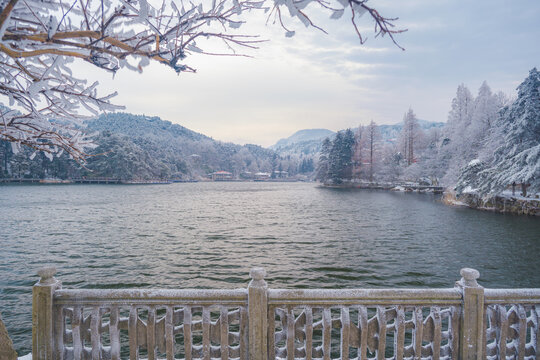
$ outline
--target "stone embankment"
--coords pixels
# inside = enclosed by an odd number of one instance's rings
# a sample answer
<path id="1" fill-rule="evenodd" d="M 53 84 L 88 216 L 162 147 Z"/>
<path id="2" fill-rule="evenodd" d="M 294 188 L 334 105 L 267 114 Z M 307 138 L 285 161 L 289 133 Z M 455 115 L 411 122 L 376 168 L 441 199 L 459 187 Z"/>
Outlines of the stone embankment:
<path id="1" fill-rule="evenodd" d="M 410 192 L 429 193 L 442 194 L 444 189 L 444 188 L 440 186 L 422 185 L 415 183 L 406 182 L 398 183 L 379 183 L 357 182 L 344 182 L 340 184 L 332 184 L 324 183 L 323 186 L 330 188 L 360 189 L 383 190 Z"/>
<path id="2" fill-rule="evenodd" d="M 540 216 L 540 199 L 508 196 L 494 196 L 490 198 L 484 198 L 474 193 L 464 193 L 456 197 L 456 195 L 448 191 L 445 194 L 443 201 L 448 204 L 453 205 L 463 205 L 474 209 L 490 211 L 501 213 L 510 214 L 523 215 Z"/>

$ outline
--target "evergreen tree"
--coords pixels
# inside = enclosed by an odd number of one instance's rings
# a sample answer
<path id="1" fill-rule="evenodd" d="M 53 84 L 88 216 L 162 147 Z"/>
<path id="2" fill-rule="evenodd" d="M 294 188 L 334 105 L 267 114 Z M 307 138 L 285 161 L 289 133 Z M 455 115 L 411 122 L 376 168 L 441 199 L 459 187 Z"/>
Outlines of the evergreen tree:
<path id="1" fill-rule="evenodd" d="M 316 179 L 324 183 L 328 180 L 329 170 L 329 158 L 332 147 L 332 142 L 328 137 L 323 140 L 319 157 L 317 168 L 317 172 Z"/>
<path id="2" fill-rule="evenodd" d="M 344 133 L 343 131 L 338 131 L 332 143 L 331 149 L 329 155 L 328 175 L 328 179 L 334 184 L 338 184 L 342 183 L 343 175 L 343 158 L 342 153 Z"/>
<path id="3" fill-rule="evenodd" d="M 355 136 L 350 128 L 346 129 L 343 135 L 343 140 L 341 148 L 341 155 L 342 177 L 343 179 L 350 180 L 352 179 L 353 161 L 353 154 L 355 142 Z"/>
<path id="4" fill-rule="evenodd" d="M 351 129 L 348 129 L 344 131 L 339 131 L 333 141 L 329 155 L 328 178 L 335 184 L 341 184 L 345 180 L 349 180 L 352 178 L 353 156 L 355 137 Z"/>

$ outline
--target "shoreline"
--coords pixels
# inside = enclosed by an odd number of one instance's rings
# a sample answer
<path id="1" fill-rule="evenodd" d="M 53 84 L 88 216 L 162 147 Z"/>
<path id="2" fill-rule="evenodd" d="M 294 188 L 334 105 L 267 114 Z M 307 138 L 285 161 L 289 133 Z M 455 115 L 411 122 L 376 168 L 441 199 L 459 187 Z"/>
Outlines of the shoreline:
<path id="1" fill-rule="evenodd" d="M 480 196 L 474 193 L 467 193 L 457 196 L 451 189 L 435 186 L 424 186 L 416 184 L 390 183 L 346 183 L 342 184 L 321 184 L 321 187 L 341 189 L 354 189 L 377 190 L 405 192 L 442 194 L 442 203 L 448 206 L 468 207 L 475 210 L 486 211 L 503 214 L 535 216 L 540 217 L 540 199 L 536 198 L 524 198 L 520 196 L 509 196 L 505 194 L 500 194 L 489 198 Z"/>

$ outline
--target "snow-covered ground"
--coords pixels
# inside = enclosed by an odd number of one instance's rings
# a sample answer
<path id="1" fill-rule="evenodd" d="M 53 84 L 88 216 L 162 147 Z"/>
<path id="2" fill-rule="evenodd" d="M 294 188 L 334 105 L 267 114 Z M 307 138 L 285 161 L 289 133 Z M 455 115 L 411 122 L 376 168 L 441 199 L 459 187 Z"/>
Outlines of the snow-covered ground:
<path id="1" fill-rule="evenodd" d="M 18 360 L 32 360 L 32 355 L 30 352 L 29 354 L 19 357 L 18 356 Z"/>
<path id="2" fill-rule="evenodd" d="M 521 200 L 529 201 L 536 200 L 540 200 L 540 193 L 532 194 L 528 194 L 528 196 L 527 197 L 521 196 L 521 191 L 517 191 L 517 188 L 515 194 L 516 195 L 512 195 L 512 191 L 510 190 L 506 190 L 502 192 L 499 196 L 507 198 L 513 198 Z"/>

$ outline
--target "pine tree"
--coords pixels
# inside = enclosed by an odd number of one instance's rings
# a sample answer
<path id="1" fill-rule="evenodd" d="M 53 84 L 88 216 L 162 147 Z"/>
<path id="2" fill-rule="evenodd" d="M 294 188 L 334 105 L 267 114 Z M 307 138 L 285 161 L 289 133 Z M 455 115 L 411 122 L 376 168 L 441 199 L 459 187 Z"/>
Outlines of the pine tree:
<path id="1" fill-rule="evenodd" d="M 324 183 L 328 180 L 329 166 L 329 157 L 332 146 L 332 143 L 329 138 L 325 138 L 322 144 L 317 167 L 317 172 L 316 179 Z"/>
<path id="2" fill-rule="evenodd" d="M 343 142 L 341 148 L 341 155 L 342 177 L 343 179 L 350 180 L 352 179 L 353 163 L 353 154 L 355 142 L 355 138 L 354 134 L 350 128 L 344 131 L 343 138 Z"/>
<path id="3" fill-rule="evenodd" d="M 337 184 L 342 183 L 343 175 L 343 144 L 344 132 L 340 130 L 336 135 L 332 143 L 331 149 L 329 154 L 328 175 L 328 179 L 332 181 L 332 183 Z"/>
<path id="4" fill-rule="evenodd" d="M 400 135 L 400 141 L 403 153 L 407 162 L 408 167 L 415 162 L 415 150 L 417 146 L 416 142 L 420 135 L 421 130 L 420 130 L 417 118 L 412 109 L 410 108 L 406 114 L 404 115 L 402 131 Z"/>

